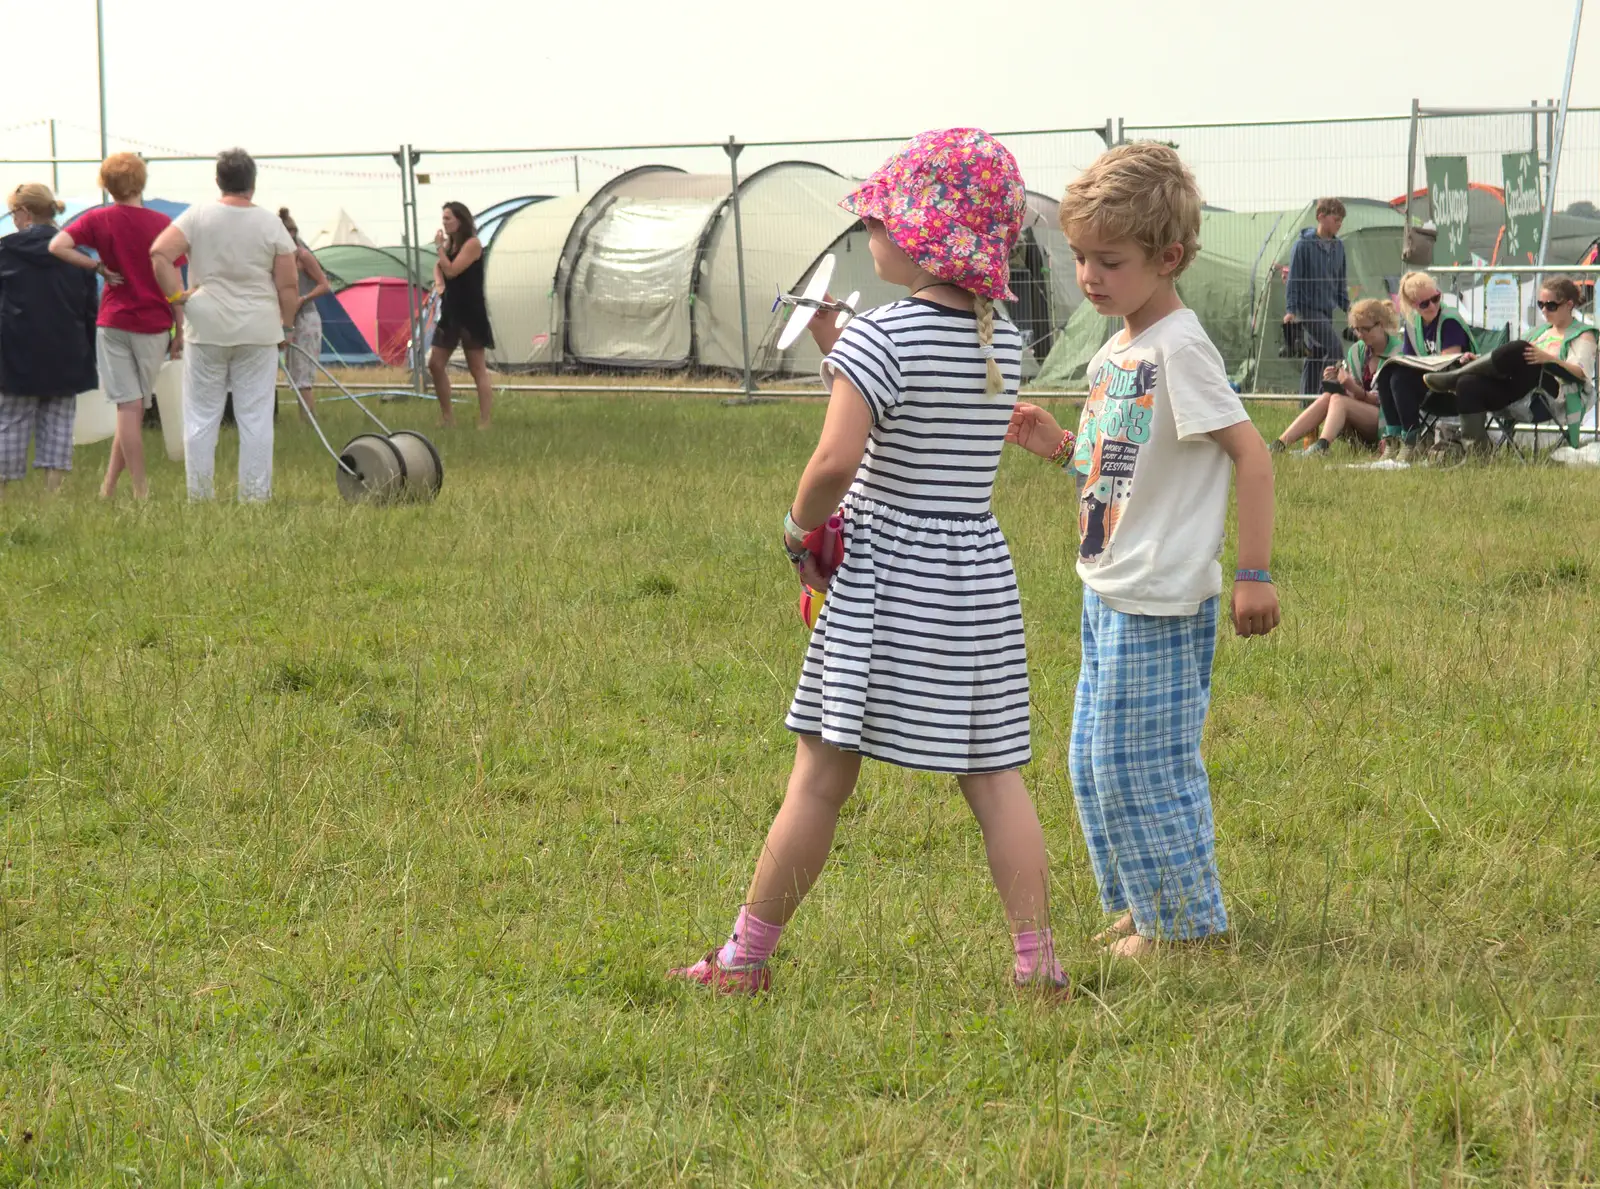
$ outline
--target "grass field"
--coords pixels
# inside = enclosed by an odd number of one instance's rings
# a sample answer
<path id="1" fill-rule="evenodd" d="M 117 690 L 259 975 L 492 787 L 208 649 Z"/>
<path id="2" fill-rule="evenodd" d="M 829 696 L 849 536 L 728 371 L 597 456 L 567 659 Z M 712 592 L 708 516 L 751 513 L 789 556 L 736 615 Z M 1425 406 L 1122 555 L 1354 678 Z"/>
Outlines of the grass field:
<path id="1" fill-rule="evenodd" d="M 271 506 L 185 506 L 180 467 L 158 464 L 148 507 L 94 500 L 105 445 L 82 449 L 65 498 L 48 501 L 33 478 L 0 504 L 0 849 L 0 1185 L 1346 1185 L 1593 1184 L 1600 1166 L 1600 649 L 1600 543 L 1595 475 L 1516 465 L 1378 474 L 1313 463 L 1280 464 L 1277 571 L 1286 622 L 1269 640 L 1221 642 L 1208 744 L 1233 938 L 1223 949 L 1113 967 L 1086 940 L 1100 919 L 1065 772 L 1079 615 L 1070 485 L 1031 456 L 1007 458 L 996 500 L 1023 583 L 1033 678 L 1035 762 L 1027 771 L 1053 854 L 1056 927 L 1081 994 L 1063 1008 L 1012 993 L 1007 936 L 975 828 L 952 782 L 869 764 L 829 870 L 785 937 L 769 998 L 728 1002 L 666 984 L 661 973 L 724 937 L 793 754 L 781 722 L 804 643 L 774 530 L 822 419 L 814 403 L 728 409 L 710 401 L 504 401 L 494 432 L 440 435 L 445 487 L 435 506 L 380 509 L 340 504 L 329 459 L 285 409 Z M 426 429 L 433 406 L 403 402 L 384 415 Z M 361 428 L 346 405 L 326 415 L 336 442 Z"/>

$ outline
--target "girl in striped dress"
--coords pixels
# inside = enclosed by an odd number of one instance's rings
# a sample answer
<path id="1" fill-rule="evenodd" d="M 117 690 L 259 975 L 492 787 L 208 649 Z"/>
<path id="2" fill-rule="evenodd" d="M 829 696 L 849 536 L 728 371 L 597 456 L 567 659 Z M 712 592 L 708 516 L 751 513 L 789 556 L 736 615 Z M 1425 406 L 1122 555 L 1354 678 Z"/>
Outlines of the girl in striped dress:
<path id="1" fill-rule="evenodd" d="M 1041 826 L 1018 770 L 1030 760 L 1028 678 L 1020 606 L 1011 557 L 990 508 L 993 483 L 1021 376 L 1021 338 L 1015 327 L 995 316 L 994 300 L 1011 300 L 1008 262 L 1025 214 L 1025 189 L 1011 153 L 976 129 L 950 129 L 919 135 L 841 204 L 867 224 L 876 271 L 886 282 L 907 287 L 910 296 L 864 314 L 839 334 L 826 318 L 812 320 L 832 393 L 821 437 L 784 524 L 785 545 L 803 580 L 819 590 L 825 584 L 803 547 L 805 533 L 843 505 L 846 553 L 814 630 L 786 725 L 800 737 L 786 797 L 762 849 L 751 886 L 727 944 L 671 975 L 729 992 L 757 993 L 771 985 L 767 965 L 785 925 L 825 865 L 841 807 L 854 790 L 863 756 L 918 770 L 953 773 L 982 830 L 989 864 L 1015 939 L 1015 982 L 1066 989 L 1047 925 L 1047 859 Z"/>

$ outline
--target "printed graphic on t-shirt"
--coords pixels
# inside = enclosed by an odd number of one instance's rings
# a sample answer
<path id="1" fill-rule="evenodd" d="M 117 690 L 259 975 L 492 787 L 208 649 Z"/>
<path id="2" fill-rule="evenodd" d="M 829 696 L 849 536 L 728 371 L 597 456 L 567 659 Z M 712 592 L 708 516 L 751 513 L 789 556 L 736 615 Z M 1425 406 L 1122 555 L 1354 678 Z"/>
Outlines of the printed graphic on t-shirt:
<path id="1" fill-rule="evenodd" d="M 1080 453 L 1075 460 L 1086 476 L 1080 503 L 1080 559 L 1091 564 L 1100 560 L 1111 542 L 1122 510 L 1131 495 L 1138 458 L 1142 446 L 1150 440 L 1154 417 L 1157 365 L 1147 360 L 1135 360 L 1126 365 L 1111 361 L 1103 363 L 1094 377 L 1080 424 Z"/>

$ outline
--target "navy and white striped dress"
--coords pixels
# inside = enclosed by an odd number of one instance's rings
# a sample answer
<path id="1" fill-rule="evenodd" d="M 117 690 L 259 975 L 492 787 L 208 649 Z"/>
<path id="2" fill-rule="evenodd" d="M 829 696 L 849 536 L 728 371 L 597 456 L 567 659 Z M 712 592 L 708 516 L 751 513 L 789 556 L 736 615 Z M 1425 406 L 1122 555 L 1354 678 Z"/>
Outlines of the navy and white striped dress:
<path id="1" fill-rule="evenodd" d="M 862 392 L 874 423 L 863 462 L 844 503 L 846 553 L 815 627 L 786 725 L 795 732 L 819 736 L 834 746 L 908 768 L 964 774 L 1011 770 L 1030 761 L 1029 689 L 1020 601 L 1008 546 L 991 512 L 992 488 L 1021 375 L 1021 338 L 1014 325 L 995 318 L 993 351 L 1005 380 L 1005 392 L 988 396 L 974 314 L 911 298 L 873 310 L 853 320 L 823 364 L 824 378 L 842 374 Z"/>

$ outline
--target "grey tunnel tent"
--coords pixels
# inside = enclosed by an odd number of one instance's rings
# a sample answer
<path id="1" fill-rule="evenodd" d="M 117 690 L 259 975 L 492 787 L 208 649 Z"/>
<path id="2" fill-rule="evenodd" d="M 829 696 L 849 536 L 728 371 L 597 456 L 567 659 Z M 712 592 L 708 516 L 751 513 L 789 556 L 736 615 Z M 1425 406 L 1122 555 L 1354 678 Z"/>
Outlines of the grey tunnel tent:
<path id="1" fill-rule="evenodd" d="M 644 166 L 582 192 L 529 205 L 505 215 L 486 257 L 486 295 L 497 344 L 490 361 L 500 370 L 611 369 L 665 370 L 691 367 L 739 372 L 743 364 L 733 210 L 727 176 L 690 174 L 669 166 Z M 814 376 L 820 360 L 808 338 L 782 355 L 773 346 L 783 315 L 771 310 L 775 295 L 798 288 L 828 251 L 839 259 L 831 289 L 837 297 L 859 290 L 863 309 L 903 295 L 875 277 L 862 223 L 837 205 L 857 183 L 821 165 L 780 161 L 740 179 L 740 202 L 752 368 L 759 376 Z M 1081 301 L 1053 199 L 1030 194 L 1027 227 L 1014 262 L 1014 286 L 1020 296 L 1012 315 L 1038 350 L 1025 358 L 1030 374 L 1048 351 L 1051 338 Z"/>

